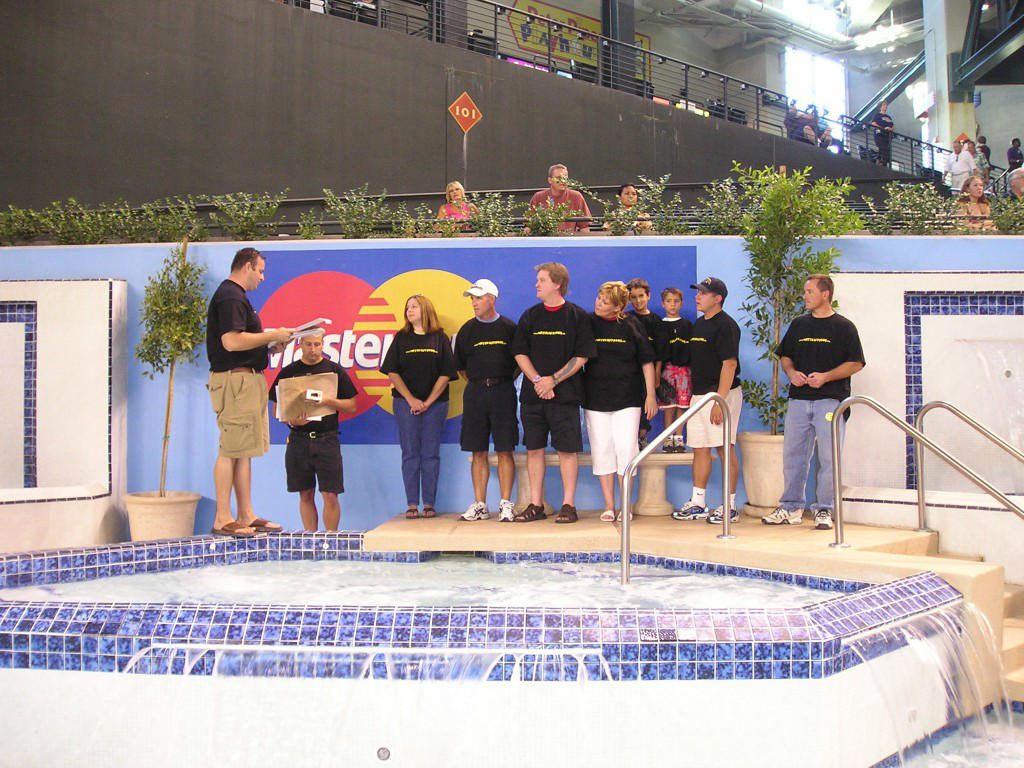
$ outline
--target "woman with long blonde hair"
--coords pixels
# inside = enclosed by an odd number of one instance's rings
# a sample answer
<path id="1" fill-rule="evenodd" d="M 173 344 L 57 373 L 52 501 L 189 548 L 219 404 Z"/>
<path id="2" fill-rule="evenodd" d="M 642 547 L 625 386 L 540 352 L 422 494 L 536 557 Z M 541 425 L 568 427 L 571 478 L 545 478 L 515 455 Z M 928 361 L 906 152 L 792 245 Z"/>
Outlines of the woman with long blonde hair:
<path id="1" fill-rule="evenodd" d="M 426 296 L 414 294 L 405 301 L 403 328 L 395 334 L 379 371 L 387 375 L 392 385 L 393 407 L 402 453 L 402 473 L 407 499 L 406 517 L 412 519 L 420 517 L 419 505 L 422 497 L 422 517 L 436 517 L 435 505 L 440 463 L 439 458 L 441 435 L 448 413 L 449 381 L 457 376 L 450 338 L 445 334 L 433 304 Z"/>

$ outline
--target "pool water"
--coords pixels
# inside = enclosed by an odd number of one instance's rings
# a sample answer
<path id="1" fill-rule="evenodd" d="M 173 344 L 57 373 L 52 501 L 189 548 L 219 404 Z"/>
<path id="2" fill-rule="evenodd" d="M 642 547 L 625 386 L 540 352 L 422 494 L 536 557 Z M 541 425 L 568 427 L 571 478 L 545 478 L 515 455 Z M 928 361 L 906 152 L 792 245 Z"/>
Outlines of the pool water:
<path id="1" fill-rule="evenodd" d="M 1002 768 L 1019 768 L 1024 765 L 1024 717 L 1018 714 L 1014 716 L 1012 724 L 990 722 L 984 730 L 976 722 L 967 727 L 964 732 L 957 731 L 941 740 L 930 752 L 909 758 L 905 761 L 905 768 L 965 768 L 969 767 Z"/>
<path id="2" fill-rule="evenodd" d="M 254 603 L 333 605 L 442 605 L 668 609 L 793 608 L 826 599 L 827 593 L 805 587 L 757 579 L 703 574 L 645 566 L 633 566 L 631 584 L 622 587 L 617 563 L 558 563 L 526 562 L 499 565 L 473 556 L 447 555 L 431 561 L 405 564 L 353 561 L 312 561 L 262 562 L 106 578 L 98 580 L 0 590 L 0 599 L 91 602 Z"/>

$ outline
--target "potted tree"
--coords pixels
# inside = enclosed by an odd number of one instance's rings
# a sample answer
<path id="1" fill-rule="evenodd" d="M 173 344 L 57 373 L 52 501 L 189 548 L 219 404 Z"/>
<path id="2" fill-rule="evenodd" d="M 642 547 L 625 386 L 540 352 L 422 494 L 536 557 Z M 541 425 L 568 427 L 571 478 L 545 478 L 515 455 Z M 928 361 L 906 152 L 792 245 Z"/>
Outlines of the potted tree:
<path id="1" fill-rule="evenodd" d="M 743 476 L 748 502 L 745 512 L 758 518 L 775 508 L 783 491 L 782 430 L 788 400 L 780 390 L 780 365 L 775 351 L 789 323 L 803 311 L 803 288 L 807 274 L 835 272 L 839 249 L 815 247 L 814 238 L 840 235 L 860 227 L 860 217 L 846 206 L 845 198 L 854 190 L 848 179 L 809 179 L 810 167 L 787 174 L 785 169 L 752 169 L 733 164 L 740 186 L 740 200 L 743 207 L 740 230 L 750 261 L 744 279 L 749 291 L 747 300 L 740 307 L 745 316 L 744 323 L 761 352 L 759 359 L 770 361 L 769 381 L 743 380 L 744 399 L 756 410 L 769 432 L 741 433 L 738 438 L 743 458 Z"/>
<path id="2" fill-rule="evenodd" d="M 168 254 L 159 271 L 150 277 L 144 292 L 141 323 L 144 328 L 142 338 L 135 350 L 136 358 L 148 368 L 143 374 L 152 379 L 166 371 L 168 378 L 159 490 L 126 494 L 126 500 L 131 536 L 134 541 L 189 536 L 193 533 L 196 507 L 200 497 L 198 493 L 165 490 L 176 365 L 194 361 L 205 334 L 206 304 L 201 282 L 205 268 L 187 258 L 187 237 Z"/>

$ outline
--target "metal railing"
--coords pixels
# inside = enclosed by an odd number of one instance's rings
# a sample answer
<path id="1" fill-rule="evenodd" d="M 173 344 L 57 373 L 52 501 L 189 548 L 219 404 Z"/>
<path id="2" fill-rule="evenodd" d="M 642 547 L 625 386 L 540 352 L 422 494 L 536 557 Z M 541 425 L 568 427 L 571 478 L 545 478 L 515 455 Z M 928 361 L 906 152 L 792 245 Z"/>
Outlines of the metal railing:
<path id="1" fill-rule="evenodd" d="M 285 3 L 497 58 L 535 70 L 630 93 L 669 107 L 723 120 L 794 140 L 817 144 L 826 127 L 831 128 L 832 142 L 827 150 L 881 165 L 882 159 L 868 123 L 843 115 L 831 117 L 795 109 L 796 102 L 786 94 L 651 50 L 493 0 L 470 0 L 456 4 L 440 4 L 427 0 L 378 0 L 372 3 L 355 0 L 281 0 Z M 892 133 L 889 167 L 895 171 L 915 176 L 941 174 L 948 150 L 902 134 Z M 805 139 L 805 127 L 813 123 L 814 141 Z"/>
<path id="2" fill-rule="evenodd" d="M 724 398 L 712 391 L 700 397 L 679 417 L 669 425 L 628 463 L 622 475 L 620 495 L 622 508 L 621 518 L 621 584 L 628 584 L 630 579 L 630 492 L 633 478 L 642 462 L 664 442 L 668 437 L 685 424 L 701 410 L 711 404 L 718 404 L 723 414 L 722 428 L 723 432 L 722 471 L 723 514 L 722 533 L 715 538 L 722 539 L 732 539 L 736 537 L 731 532 L 730 484 L 732 470 L 731 461 L 731 426 L 732 418 Z"/>
<path id="3" fill-rule="evenodd" d="M 957 459 L 924 435 L 922 431 L 908 424 L 873 398 L 862 396 L 851 396 L 842 401 L 833 411 L 831 425 L 833 476 L 833 487 L 835 510 L 835 540 L 829 547 L 845 548 L 849 546 L 845 541 L 843 514 L 841 444 L 839 433 L 840 421 L 845 413 L 854 405 L 866 405 L 914 440 L 916 445 L 915 451 L 919 457 L 920 446 L 926 447 L 948 464 L 995 498 L 1007 508 L 1024 519 L 1024 511 L 1005 495 Z M 919 504 L 923 503 L 923 485 L 921 479 L 919 462 L 918 466 Z M 952 407 L 945 404 L 932 406 L 935 407 Z M 919 508 L 919 522 L 923 519 Z"/>
<path id="4" fill-rule="evenodd" d="M 949 412 L 1020 462 L 1024 464 L 1024 454 L 999 436 L 962 411 L 946 401 L 932 401 L 923 405 L 915 417 L 915 429 L 924 435 L 924 416 L 933 410 L 941 409 Z M 928 531 L 926 524 L 926 510 L 924 472 L 924 455 L 922 445 L 915 441 L 915 457 L 918 497 L 918 531 Z M 987 483 L 978 483 L 1009 509 L 1024 520 L 1024 510 L 1010 499 Z"/>

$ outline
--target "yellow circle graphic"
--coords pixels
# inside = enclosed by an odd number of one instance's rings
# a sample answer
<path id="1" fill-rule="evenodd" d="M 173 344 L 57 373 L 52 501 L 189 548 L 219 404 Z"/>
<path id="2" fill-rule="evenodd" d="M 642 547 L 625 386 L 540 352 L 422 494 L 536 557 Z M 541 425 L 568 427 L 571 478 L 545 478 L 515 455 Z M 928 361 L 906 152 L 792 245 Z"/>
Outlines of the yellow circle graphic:
<path id="1" fill-rule="evenodd" d="M 438 313 L 442 326 L 449 337 L 453 337 L 462 325 L 473 316 L 472 304 L 462 293 L 472 284 L 466 278 L 444 270 L 422 269 L 402 273 L 386 281 L 369 295 L 372 302 L 362 309 L 359 315 L 386 316 L 388 320 L 356 321 L 352 329 L 356 331 L 372 331 L 382 334 L 395 334 L 403 327 L 405 303 L 410 296 L 420 294 L 430 299 Z M 392 395 L 387 377 L 378 371 L 357 371 L 368 394 L 380 396 L 376 404 L 389 413 L 393 413 Z M 450 383 L 448 419 L 462 415 L 465 382 L 457 377 Z"/>

